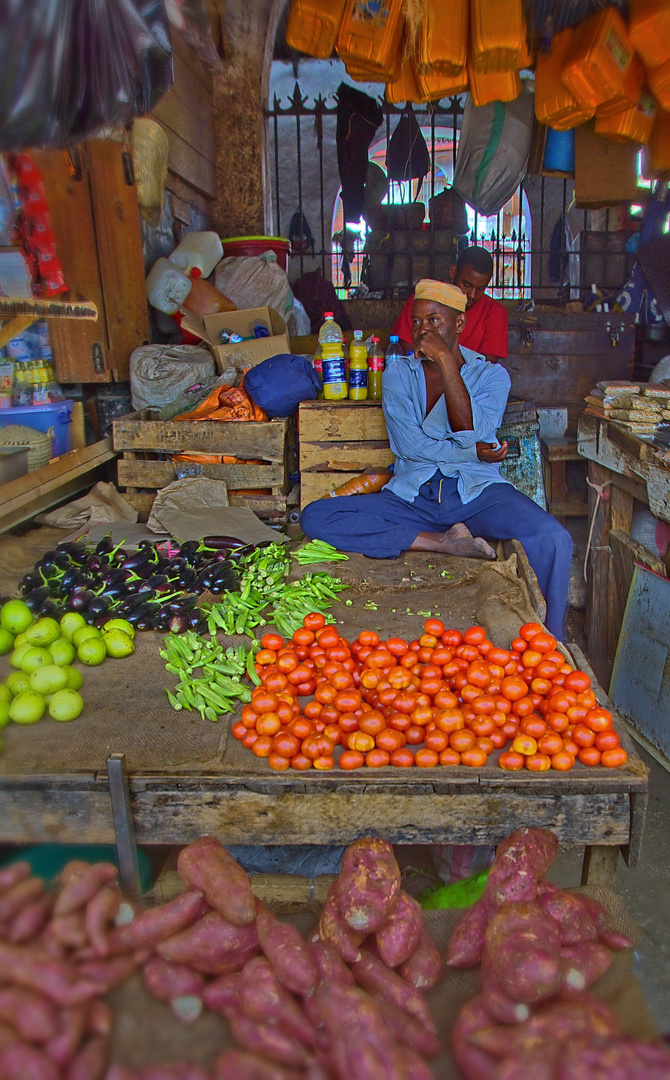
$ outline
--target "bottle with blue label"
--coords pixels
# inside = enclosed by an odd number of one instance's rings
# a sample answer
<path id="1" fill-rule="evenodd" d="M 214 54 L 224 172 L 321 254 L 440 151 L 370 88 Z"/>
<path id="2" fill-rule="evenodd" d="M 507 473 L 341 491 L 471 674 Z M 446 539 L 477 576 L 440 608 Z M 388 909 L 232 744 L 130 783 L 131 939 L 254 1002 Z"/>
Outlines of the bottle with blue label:
<path id="1" fill-rule="evenodd" d="M 333 343 L 323 342 L 322 347 L 322 375 L 324 399 L 332 401 L 346 400 L 348 392 L 346 370 L 342 344 L 334 342 Z"/>
<path id="2" fill-rule="evenodd" d="M 349 350 L 349 399 L 355 401 L 363 401 L 367 399 L 368 393 L 368 372 L 367 349 L 363 339 L 363 332 L 359 330 L 354 330 L 354 339 Z"/>

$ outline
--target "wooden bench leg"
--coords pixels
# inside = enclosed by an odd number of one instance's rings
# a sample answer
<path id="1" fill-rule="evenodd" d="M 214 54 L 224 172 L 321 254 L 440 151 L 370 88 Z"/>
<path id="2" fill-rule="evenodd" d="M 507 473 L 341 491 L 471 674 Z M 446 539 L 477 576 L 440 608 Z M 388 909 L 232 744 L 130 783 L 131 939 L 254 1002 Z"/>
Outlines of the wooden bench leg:
<path id="1" fill-rule="evenodd" d="M 550 463 L 551 502 L 565 504 L 567 500 L 566 463 L 564 460 L 555 460 Z M 565 517 L 561 515 L 555 518 L 561 525 L 565 526 Z"/>
<path id="2" fill-rule="evenodd" d="M 581 885 L 595 885 L 612 888 L 615 884 L 617 863 L 619 855 L 619 846 L 585 846 Z"/>

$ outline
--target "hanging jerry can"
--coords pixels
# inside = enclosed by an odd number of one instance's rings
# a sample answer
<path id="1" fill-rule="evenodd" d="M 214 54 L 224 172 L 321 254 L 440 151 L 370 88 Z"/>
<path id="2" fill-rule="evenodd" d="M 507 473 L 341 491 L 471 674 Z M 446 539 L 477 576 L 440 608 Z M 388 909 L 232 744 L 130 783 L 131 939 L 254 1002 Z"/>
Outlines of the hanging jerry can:
<path id="1" fill-rule="evenodd" d="M 635 49 L 647 67 L 652 68 L 662 65 L 670 58 L 670 5 L 662 0 L 629 0 L 629 37 Z"/>
<path id="2" fill-rule="evenodd" d="M 519 69 L 521 57 L 526 43 L 526 31 L 521 0 L 470 0 L 470 59 L 475 72 L 483 74 Z M 437 1 L 447 7 L 451 6 L 451 2 Z"/>
<path id="3" fill-rule="evenodd" d="M 524 69 L 532 67 L 535 63 L 537 54 L 537 48 L 530 43 L 526 35 L 519 60 L 519 68 Z"/>
<path id="4" fill-rule="evenodd" d="M 644 65 L 638 56 L 634 54 L 625 76 L 620 93 L 614 98 L 598 106 L 596 110 L 596 118 L 604 118 L 610 115 L 616 115 L 635 106 L 639 103 L 645 76 Z"/>
<path id="5" fill-rule="evenodd" d="M 617 141 L 623 142 L 630 141 L 642 144 L 647 143 L 651 135 L 657 109 L 655 100 L 646 89 L 641 92 L 639 100 L 636 104 L 625 106 L 617 112 L 610 112 L 605 116 L 601 116 L 596 112 L 595 132 Z"/>
<path id="6" fill-rule="evenodd" d="M 521 90 L 521 81 L 518 71 L 505 71 L 482 74 L 474 71 L 472 64 L 468 61 L 467 70 L 470 92 L 473 102 L 477 106 L 482 106 L 495 101 L 505 102 L 515 100 Z"/>
<path id="7" fill-rule="evenodd" d="M 614 98 L 620 93 L 628 67 L 633 55 L 633 49 L 624 21 L 615 7 L 607 7 L 591 16 L 577 26 L 560 74 L 564 83 L 581 105 L 594 109 L 604 102 Z"/>
<path id="8" fill-rule="evenodd" d="M 427 74 L 453 76 L 460 74 L 467 63 L 468 45 L 468 0 L 450 0 L 446 3 L 442 0 L 427 0 L 424 20 L 419 34 L 418 57 L 418 71 L 426 70 Z"/>
<path id="9" fill-rule="evenodd" d="M 286 42 L 291 47 L 318 59 L 326 59 L 332 56 L 347 0 L 293 0 L 285 32 Z"/>
<path id="10" fill-rule="evenodd" d="M 435 74 L 428 71 L 417 71 L 417 80 L 423 101 L 440 99 L 457 95 L 467 90 L 469 85 L 467 67 L 463 67 L 459 72 L 450 76 Z"/>
<path id="11" fill-rule="evenodd" d="M 670 175 L 670 112 L 658 110 L 656 114 L 650 139 L 645 149 L 644 158 L 644 175 L 649 178 L 658 178 L 667 179 Z"/>
<path id="12" fill-rule="evenodd" d="M 386 83 L 385 90 L 385 99 L 388 103 L 396 105 L 407 101 L 417 103 L 424 100 L 417 80 L 415 59 L 405 56 L 403 40 L 399 50 L 400 61 L 398 65 L 395 78 L 391 81 Z"/>
<path id="13" fill-rule="evenodd" d="M 574 35 L 573 28 L 567 28 L 554 36 L 548 53 L 538 52 L 535 71 L 535 115 L 539 122 L 561 131 L 575 127 L 591 118 L 594 110 L 580 105 L 562 81 L 561 70 Z"/>
<path id="14" fill-rule="evenodd" d="M 657 102 L 660 107 L 665 110 L 670 110 L 670 59 L 660 66 L 646 69 L 647 83 Z"/>
<path id="15" fill-rule="evenodd" d="M 404 24 L 402 0 L 347 0 L 336 44 L 337 52 L 346 64 L 351 64 L 356 68 L 370 68 L 378 72 L 382 79 L 393 79 Z"/>

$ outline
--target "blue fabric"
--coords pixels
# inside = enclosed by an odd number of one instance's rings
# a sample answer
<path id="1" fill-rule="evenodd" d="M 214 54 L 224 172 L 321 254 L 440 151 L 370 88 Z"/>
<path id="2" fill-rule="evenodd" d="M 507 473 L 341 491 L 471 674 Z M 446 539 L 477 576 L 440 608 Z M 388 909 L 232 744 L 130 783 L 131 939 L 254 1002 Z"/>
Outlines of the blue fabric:
<path id="1" fill-rule="evenodd" d="M 307 537 L 327 541 L 341 550 L 356 552 L 372 558 L 393 558 L 409 548 L 420 532 L 443 532 L 458 522 L 464 522 L 474 535 L 500 539 L 516 538 L 522 543 L 547 604 L 546 625 L 551 633 L 562 639 L 573 543 L 570 535 L 557 521 L 509 483 L 495 482 L 487 484 L 479 494 L 466 503 L 459 497 L 457 478 L 444 478 L 437 472 L 423 485 L 412 503 L 389 490 L 390 483 L 377 494 L 333 497 L 316 501 L 306 506 L 301 516 L 301 525 Z"/>
<path id="2" fill-rule="evenodd" d="M 315 400 L 321 388 L 321 383 L 318 374 L 304 356 L 292 354 L 278 354 L 251 368 L 245 375 L 244 388 L 255 403 L 267 413 L 270 418 L 291 416 L 302 401 Z"/>
<path id="3" fill-rule="evenodd" d="M 481 441 L 498 445 L 496 433 L 502 419 L 510 386 L 510 377 L 503 366 L 490 363 L 471 350 L 461 347 L 464 363 L 459 371 L 471 399 L 474 430 L 451 432 L 444 394 L 426 417 L 426 384 L 421 361 L 417 358 L 402 358 L 389 365 L 384 372 L 382 402 L 391 447 L 396 456 L 395 473 L 387 488 L 400 498 L 409 501 L 414 500 L 420 488 L 434 473 L 437 466 L 444 477 L 457 477 L 459 496 L 465 504 L 477 497 L 491 483 L 505 483 L 497 465 L 480 462 L 477 457 L 476 443 Z"/>

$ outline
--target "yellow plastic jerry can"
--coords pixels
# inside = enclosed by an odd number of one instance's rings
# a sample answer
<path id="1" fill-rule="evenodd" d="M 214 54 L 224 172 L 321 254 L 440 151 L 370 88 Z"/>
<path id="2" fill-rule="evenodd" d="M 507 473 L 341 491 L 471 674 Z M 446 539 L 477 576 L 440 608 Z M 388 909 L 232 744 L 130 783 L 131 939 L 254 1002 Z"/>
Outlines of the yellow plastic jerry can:
<path id="1" fill-rule="evenodd" d="M 665 0 L 629 0 L 629 33 L 632 44 L 647 67 L 653 68 L 665 63 L 670 57 L 670 4 Z"/>
<path id="2" fill-rule="evenodd" d="M 563 65 L 561 75 L 564 83 L 581 105 L 593 109 L 618 95 L 633 55 L 633 49 L 624 21 L 615 7 L 608 7 L 592 15 L 577 26 Z"/>
<path id="3" fill-rule="evenodd" d="M 477 106 L 482 106 L 495 101 L 504 102 L 514 100 L 520 92 L 521 86 L 519 71 L 502 71 L 483 74 L 475 71 L 472 64 L 468 61 L 467 69 L 469 88 L 473 102 Z"/>
<path id="4" fill-rule="evenodd" d="M 470 9 L 470 57 L 473 68 L 478 73 L 507 72 L 520 67 L 521 57 L 526 45 L 526 29 L 524 21 L 522 0 L 471 0 Z M 451 0 L 437 0 L 447 7 L 451 6 Z"/>
<path id="5" fill-rule="evenodd" d="M 565 57 L 571 45 L 574 34 L 573 28 L 567 28 L 554 36 L 548 53 L 539 52 L 536 60 L 535 77 L 535 113 L 538 121 L 561 131 L 575 127 L 588 120 L 593 116 L 594 109 L 581 106 L 561 79 L 561 71 Z"/>
<path id="6" fill-rule="evenodd" d="M 468 16 L 469 0 L 450 0 L 446 3 L 442 0 L 427 0 L 424 19 L 419 36 L 418 67 L 429 75 L 439 75 L 454 76 L 459 75 L 466 66 L 468 51 Z"/>
<path id="7" fill-rule="evenodd" d="M 293 0 L 285 34 L 287 43 L 290 47 L 316 58 L 326 59 L 332 56 L 347 0 Z"/>
<path id="8" fill-rule="evenodd" d="M 351 64 L 356 68 L 369 68 L 379 73 L 382 81 L 393 79 L 397 55 L 403 31 L 403 0 L 347 0 L 336 44 L 337 52 L 346 64 Z"/>
<path id="9" fill-rule="evenodd" d="M 604 116 L 600 116 L 598 109 L 596 113 L 595 132 L 616 141 L 625 142 L 630 141 L 641 144 L 647 143 L 651 135 L 657 109 L 655 100 L 647 90 L 643 90 L 637 103 L 622 107 L 619 111 L 611 112 Z"/>

